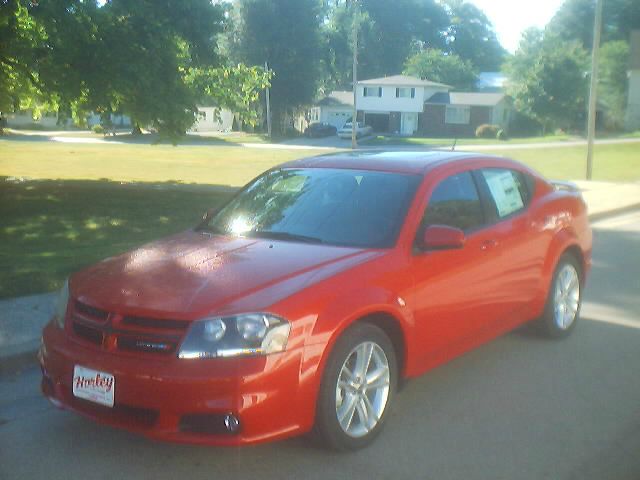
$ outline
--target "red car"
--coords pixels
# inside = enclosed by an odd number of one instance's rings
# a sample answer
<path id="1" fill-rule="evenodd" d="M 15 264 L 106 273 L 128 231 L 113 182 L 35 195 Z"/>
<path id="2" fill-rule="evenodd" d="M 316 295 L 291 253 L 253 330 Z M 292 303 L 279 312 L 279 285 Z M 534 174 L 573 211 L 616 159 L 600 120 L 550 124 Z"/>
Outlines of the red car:
<path id="1" fill-rule="evenodd" d="M 226 445 L 250 444 L 315 431 L 326 444 L 339 449 L 360 448 L 372 440 L 383 427 L 399 384 L 533 319 L 549 337 L 564 337 L 572 331 L 578 318 L 584 282 L 591 265 L 592 236 L 583 199 L 570 185 L 552 184 L 527 167 L 510 160 L 474 154 L 445 152 L 399 153 L 368 152 L 322 156 L 291 162 L 264 173 L 237 193 L 223 208 L 207 214 L 198 227 L 104 261 L 71 276 L 61 293 L 57 313 L 44 330 L 40 356 L 43 392 L 53 403 L 107 424 L 122 427 L 159 439 Z"/>

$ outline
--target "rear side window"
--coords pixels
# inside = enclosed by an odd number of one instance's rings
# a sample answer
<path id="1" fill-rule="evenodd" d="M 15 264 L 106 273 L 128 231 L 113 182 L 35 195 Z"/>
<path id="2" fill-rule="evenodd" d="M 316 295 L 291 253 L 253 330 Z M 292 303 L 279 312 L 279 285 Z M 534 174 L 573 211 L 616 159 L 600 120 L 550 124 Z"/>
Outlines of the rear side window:
<path id="1" fill-rule="evenodd" d="M 446 178 L 435 188 L 426 208 L 422 223 L 423 227 L 430 225 L 444 225 L 459 228 L 463 230 L 471 230 L 484 224 L 484 215 L 478 192 L 470 172 L 464 172 Z"/>
<path id="2" fill-rule="evenodd" d="M 487 185 L 490 195 L 493 200 L 498 218 L 503 218 L 523 210 L 527 206 L 530 197 L 529 190 L 524 177 L 520 172 L 508 169 L 491 168 L 481 170 L 481 174 Z"/>

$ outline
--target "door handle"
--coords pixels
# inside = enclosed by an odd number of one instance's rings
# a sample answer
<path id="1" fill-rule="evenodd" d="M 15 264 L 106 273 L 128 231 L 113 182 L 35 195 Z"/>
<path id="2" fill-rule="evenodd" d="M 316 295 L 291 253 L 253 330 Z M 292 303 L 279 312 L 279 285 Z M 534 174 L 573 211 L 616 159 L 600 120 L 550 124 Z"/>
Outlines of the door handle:
<path id="1" fill-rule="evenodd" d="M 482 242 L 481 246 L 481 250 L 485 251 L 495 247 L 499 244 L 498 243 L 497 241 L 493 239 L 489 239 Z"/>

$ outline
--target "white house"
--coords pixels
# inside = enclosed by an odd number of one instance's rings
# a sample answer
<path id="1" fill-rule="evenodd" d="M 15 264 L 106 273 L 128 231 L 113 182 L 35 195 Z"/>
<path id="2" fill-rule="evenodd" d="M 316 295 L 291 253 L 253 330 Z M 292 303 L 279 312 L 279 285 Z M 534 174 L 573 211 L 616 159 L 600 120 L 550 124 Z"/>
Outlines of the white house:
<path id="1" fill-rule="evenodd" d="M 627 106 L 625 118 L 625 127 L 629 130 L 633 130 L 640 129 L 640 30 L 635 30 L 631 32 L 630 41 L 630 57 L 628 77 L 628 89 Z"/>
<path id="2" fill-rule="evenodd" d="M 423 113 L 425 101 L 438 92 L 447 92 L 452 88 L 448 85 L 403 75 L 395 75 L 391 76 L 366 80 L 357 82 L 356 103 L 358 111 L 358 119 L 373 127 L 374 131 L 395 133 L 405 135 L 411 135 L 417 132 L 419 127 L 419 115 Z"/>
<path id="3" fill-rule="evenodd" d="M 21 128 L 38 127 L 42 129 L 49 129 L 53 130 L 62 128 L 66 125 L 72 125 L 72 119 L 67 119 L 64 125 L 58 125 L 58 114 L 55 112 L 44 112 L 40 114 L 35 114 L 35 112 L 29 109 L 30 110 L 22 110 L 18 112 L 6 114 L 7 122 L 7 126 L 10 127 Z"/>
<path id="4" fill-rule="evenodd" d="M 353 91 L 334 91 L 319 101 L 308 111 L 308 123 L 321 122 L 326 123 L 334 126 L 338 129 L 342 128 L 346 122 L 353 116 Z"/>
<path id="5" fill-rule="evenodd" d="M 234 114 L 231 111 L 212 106 L 197 106 L 198 113 L 196 121 L 189 131 L 192 132 L 203 132 L 226 131 L 232 130 Z"/>

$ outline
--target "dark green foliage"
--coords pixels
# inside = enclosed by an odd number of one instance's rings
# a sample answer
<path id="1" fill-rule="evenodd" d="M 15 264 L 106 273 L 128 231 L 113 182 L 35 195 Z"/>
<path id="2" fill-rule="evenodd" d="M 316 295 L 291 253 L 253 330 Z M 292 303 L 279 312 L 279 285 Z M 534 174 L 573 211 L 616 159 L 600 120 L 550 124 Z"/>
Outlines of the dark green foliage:
<path id="1" fill-rule="evenodd" d="M 247 64 L 262 65 L 267 62 L 274 75 L 272 80 L 271 101 L 274 128 L 277 132 L 285 130 L 284 120 L 287 114 L 292 114 L 301 106 L 309 104 L 314 100 L 321 71 L 320 26 L 321 18 L 319 4 L 316 0 L 241 0 L 240 5 L 241 27 L 241 51 L 243 59 Z"/>
<path id="2" fill-rule="evenodd" d="M 469 91 L 473 89 L 477 80 L 477 75 L 471 63 L 454 54 L 445 54 L 442 50 L 432 49 L 427 49 L 415 54 L 407 59 L 404 70 L 406 74 L 415 76 L 420 78 L 442 83 L 452 86 L 456 90 L 464 90 Z"/>

